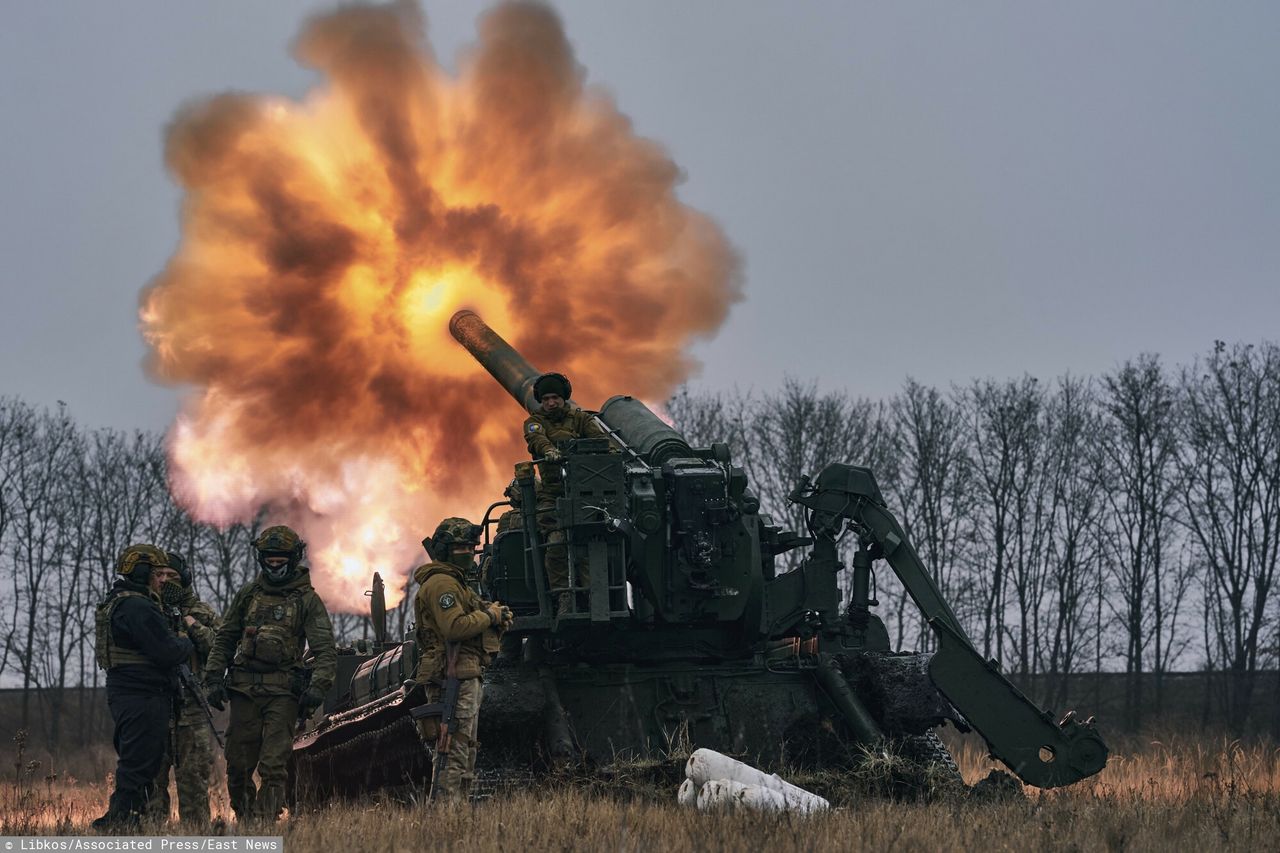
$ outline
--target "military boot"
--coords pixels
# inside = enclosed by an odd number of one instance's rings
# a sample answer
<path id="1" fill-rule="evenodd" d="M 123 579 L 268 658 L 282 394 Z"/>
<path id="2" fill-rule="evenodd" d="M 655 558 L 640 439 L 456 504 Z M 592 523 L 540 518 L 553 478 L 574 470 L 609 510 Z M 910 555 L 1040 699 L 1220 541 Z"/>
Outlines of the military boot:
<path id="1" fill-rule="evenodd" d="M 264 785 L 258 792 L 252 815 L 253 820 L 268 823 L 273 823 L 278 820 L 284 805 L 284 791 L 282 786 L 274 785 Z"/>
<path id="2" fill-rule="evenodd" d="M 231 805 L 236 823 L 240 823 L 251 820 L 253 816 L 257 792 L 251 780 L 238 799 L 233 798 Z"/>
<path id="3" fill-rule="evenodd" d="M 132 807 L 132 798 L 114 790 L 110 796 L 107 812 L 92 822 L 91 826 L 96 830 L 107 832 L 124 832 L 136 830 L 141 826 L 141 814 L 137 809 Z"/>
<path id="4" fill-rule="evenodd" d="M 556 614 L 557 619 L 570 615 L 574 612 L 573 599 L 572 594 L 568 592 L 559 593 Z"/>
<path id="5" fill-rule="evenodd" d="M 116 795 L 113 793 L 110 800 L 107 811 L 101 816 L 92 821 L 91 825 L 95 830 L 104 831 L 112 828 L 117 818 L 118 813 L 116 807 Z"/>

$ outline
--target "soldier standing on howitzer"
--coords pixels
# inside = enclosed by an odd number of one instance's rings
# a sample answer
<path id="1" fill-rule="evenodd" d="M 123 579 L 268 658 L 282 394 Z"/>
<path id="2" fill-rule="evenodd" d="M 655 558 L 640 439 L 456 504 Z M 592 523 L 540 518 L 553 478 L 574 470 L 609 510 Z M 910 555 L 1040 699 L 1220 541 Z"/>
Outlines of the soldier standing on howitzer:
<path id="1" fill-rule="evenodd" d="M 123 550 L 114 569 L 120 576 L 97 609 L 95 620 L 97 665 L 106 670 L 107 700 L 114 724 L 113 741 L 118 757 L 114 787 L 107 812 L 92 823 L 98 829 L 137 828 L 153 794 L 156 777 L 164 757 L 165 740 L 178 687 L 176 668 L 190 657 L 193 647 L 189 640 L 175 636 L 162 610 L 160 594 L 164 582 L 177 578 L 164 551 L 149 544 L 134 544 Z"/>
<path id="2" fill-rule="evenodd" d="M 236 594 L 217 633 L 206 666 L 206 690 L 209 702 L 220 710 L 230 698 L 231 710 L 226 749 L 228 792 L 237 820 L 256 819 L 275 821 L 283 808 L 289 756 L 298 720 L 318 708 L 335 679 L 336 653 L 330 619 L 324 604 L 309 582 L 309 568 L 300 565 L 306 545 L 290 527 L 272 526 L 253 542 L 261 573 Z M 304 644 L 315 656 L 312 670 L 303 667 Z M 253 776 L 256 767 L 261 787 L 255 787 Z"/>
<path id="3" fill-rule="evenodd" d="M 424 544 L 432 561 L 416 569 L 413 577 L 420 585 L 414 603 L 417 642 L 420 652 L 416 681 L 426 685 L 427 702 L 440 705 L 441 716 L 418 718 L 419 732 L 425 746 L 433 750 L 432 800 L 465 798 L 473 780 L 477 749 L 476 734 L 482 695 L 482 675 L 493 654 L 499 650 L 503 632 L 514 622 L 510 610 L 497 602 L 485 602 L 465 583 L 479 540 L 480 528 L 463 518 L 446 518 Z"/>
<path id="4" fill-rule="evenodd" d="M 180 707 L 171 725 L 168 747 L 156 781 L 156 792 L 151 804 L 158 815 L 167 820 L 170 809 L 168 790 L 169 769 L 173 768 L 176 783 L 180 820 L 189 824 L 207 824 L 210 819 L 209 788 L 213 763 L 210 735 L 211 720 L 207 718 L 199 698 L 184 690 L 180 694 Z M 198 599 L 194 590 L 192 573 L 184 558 L 170 551 L 167 555 L 171 567 L 177 572 L 177 579 L 164 582 L 160 591 L 162 605 L 175 633 L 190 640 L 195 648 L 188 665 L 195 678 L 200 678 L 221 620 L 212 608 Z"/>
<path id="5" fill-rule="evenodd" d="M 539 532 L 547 542 L 544 564 L 550 590 L 563 589 L 569 585 L 568 552 L 565 535 L 556 511 L 556 501 L 564 492 L 559 443 L 572 439 L 608 436 L 595 416 L 569 403 L 572 387 L 567 377 L 558 373 L 546 373 L 534 382 L 533 395 L 541 408 L 524 421 L 523 434 L 532 457 L 543 460 L 539 465 L 539 484 L 536 509 Z M 562 591 L 557 598 L 557 616 L 574 610 L 570 592 Z M 577 586 L 587 586 L 589 579 L 587 565 L 580 565 Z"/>

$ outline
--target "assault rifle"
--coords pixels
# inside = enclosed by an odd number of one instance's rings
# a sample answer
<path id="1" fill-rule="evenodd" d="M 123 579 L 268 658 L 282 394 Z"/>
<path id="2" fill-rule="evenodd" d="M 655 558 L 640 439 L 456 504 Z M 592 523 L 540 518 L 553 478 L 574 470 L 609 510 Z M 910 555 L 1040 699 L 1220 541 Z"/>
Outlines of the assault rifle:
<path id="1" fill-rule="evenodd" d="M 192 697 L 203 712 L 206 721 L 220 748 L 225 749 L 225 743 L 222 735 L 218 730 L 214 721 L 212 711 L 200 687 L 196 682 L 190 667 L 185 663 L 178 665 L 178 675 L 181 686 Z"/>
<path id="2" fill-rule="evenodd" d="M 200 687 L 197 683 L 190 667 L 187 663 L 182 663 L 177 666 L 179 682 L 182 690 L 186 691 L 201 709 L 219 747 L 225 750 L 225 743 L 222 735 L 218 730 L 214 721 L 212 711 Z M 183 623 L 181 611 L 177 606 L 171 606 L 168 610 L 169 615 L 173 622 L 175 633 L 183 631 Z"/>
<path id="3" fill-rule="evenodd" d="M 456 711 L 459 689 L 459 681 L 456 671 L 456 665 L 459 649 L 459 643 L 447 643 L 447 666 L 442 701 L 423 705 L 410 710 L 411 717 L 415 720 L 427 717 L 440 717 L 435 753 L 433 760 L 433 775 L 429 798 L 434 800 L 438 791 L 440 782 L 449 760 L 452 743 L 452 730 L 456 721 Z"/>

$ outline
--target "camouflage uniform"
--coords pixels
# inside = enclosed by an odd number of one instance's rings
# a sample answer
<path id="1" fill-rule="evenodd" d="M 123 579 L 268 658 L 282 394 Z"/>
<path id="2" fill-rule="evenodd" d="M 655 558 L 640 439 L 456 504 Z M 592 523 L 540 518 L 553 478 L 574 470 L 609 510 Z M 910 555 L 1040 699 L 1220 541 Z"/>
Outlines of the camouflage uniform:
<path id="1" fill-rule="evenodd" d="M 200 705 L 184 691 L 181 708 L 171 726 L 170 735 L 163 764 L 157 779 L 152 805 L 156 812 L 166 820 L 170 812 L 169 771 L 173 768 L 177 791 L 180 820 L 185 823 L 206 824 L 210 821 L 209 787 L 212 774 L 213 756 L 209 724 Z M 200 678 L 221 621 L 214 610 L 196 597 L 193 589 L 188 586 L 182 589 L 177 605 L 180 617 L 191 616 L 196 622 L 188 627 L 183 619 L 177 627 L 178 636 L 184 636 L 191 640 L 195 650 L 190 666 L 194 676 Z"/>
<path id="2" fill-rule="evenodd" d="M 447 673 L 447 644 L 457 644 L 455 672 L 460 681 L 448 763 L 440 779 L 439 789 L 431 791 L 432 800 L 465 798 L 472 783 L 478 746 L 476 735 L 482 695 L 482 674 L 500 645 L 502 633 L 509 622 L 509 611 L 505 619 L 497 615 L 504 609 L 499 605 L 486 603 L 465 583 L 468 560 L 445 563 L 434 560 L 416 569 L 413 577 L 420 585 L 414 600 L 416 637 L 420 652 L 416 680 L 426 685 L 427 701 L 431 703 L 442 701 Z M 438 736 L 438 720 L 428 718 L 417 721 L 419 732 L 425 746 L 433 749 Z M 458 528 L 472 526 L 464 519 L 449 519 L 442 523 L 434 540 L 440 542 L 440 533 L 451 524 Z M 435 557 L 445 557 L 448 542 L 443 548 L 430 549 Z M 465 541 L 466 536 L 457 536 L 451 541 Z"/>
<path id="3" fill-rule="evenodd" d="M 540 486 L 538 491 L 536 510 L 539 531 L 547 544 L 544 561 L 549 587 L 554 591 L 568 586 L 569 580 L 566 538 L 556 511 L 556 500 L 564 494 L 561 466 L 558 462 L 544 462 L 539 465 Z M 540 411 L 529 416 L 524 423 L 523 433 L 532 457 L 536 459 L 545 457 L 554 450 L 558 453 L 557 446 L 560 442 L 578 438 L 607 437 L 606 433 L 593 414 L 567 404 L 564 408 L 554 414 Z M 579 566 L 578 586 L 587 586 L 590 579 L 584 563 Z"/>
<path id="4" fill-rule="evenodd" d="M 308 713 L 320 704 L 335 680 L 336 655 L 331 622 L 322 600 L 310 585 L 308 568 L 298 565 L 305 545 L 289 527 L 271 527 L 255 542 L 263 572 L 236 594 L 225 615 L 207 662 L 207 689 L 211 703 L 220 704 L 229 691 L 231 711 L 226 750 L 228 791 L 237 819 L 276 820 L 284 805 L 288 762 L 300 712 Z M 264 556 L 288 552 L 291 560 L 286 576 L 271 579 Z M 304 644 L 314 653 L 314 664 L 309 676 L 302 664 Z M 256 768 L 261 783 L 256 788 L 252 778 Z M 281 543 L 297 543 L 292 547 L 269 547 Z M 221 676 L 231 661 L 227 680 Z"/>

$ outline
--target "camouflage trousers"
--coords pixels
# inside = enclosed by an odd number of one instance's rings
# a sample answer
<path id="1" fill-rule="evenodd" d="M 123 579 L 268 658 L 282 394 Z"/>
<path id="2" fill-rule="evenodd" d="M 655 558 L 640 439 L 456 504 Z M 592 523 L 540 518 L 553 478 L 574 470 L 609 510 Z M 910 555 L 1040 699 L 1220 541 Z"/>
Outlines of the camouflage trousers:
<path id="1" fill-rule="evenodd" d="M 556 496 L 539 497 L 536 509 L 537 526 L 545 544 L 544 557 L 543 561 L 549 588 L 553 590 L 569 587 L 568 548 L 566 534 L 561 528 L 555 505 Z M 589 568 L 585 562 L 579 561 L 577 565 L 576 587 L 589 587 Z"/>
<path id="2" fill-rule="evenodd" d="M 291 753 L 299 707 L 297 699 L 290 695 L 250 696 L 234 691 L 230 694 L 230 720 L 228 728 L 226 753 L 228 793 L 237 820 L 252 819 L 275 821 L 284 807 L 287 776 L 287 763 Z M 253 776 L 256 768 L 260 784 L 255 786 Z"/>
<path id="3" fill-rule="evenodd" d="M 210 822 L 209 786 L 212 773 L 213 759 L 210 730 L 202 716 L 197 723 L 183 718 L 171 725 L 163 763 L 155 781 L 154 792 L 148 808 L 151 814 L 167 822 L 170 815 L 169 772 L 173 768 L 176 785 L 180 820 L 184 823 L 203 825 Z"/>
<path id="4" fill-rule="evenodd" d="M 439 780 L 439 789 L 432 791 L 432 800 L 445 800 L 466 799 L 472 786 L 478 748 L 477 733 L 479 712 L 483 693 L 482 678 L 475 677 L 460 680 L 453 732 L 446 766 Z M 425 747 L 432 753 L 433 762 L 439 758 L 435 752 L 438 734 L 438 719 L 419 719 L 417 725 Z M 444 688 L 430 683 L 426 689 L 427 703 L 442 702 Z"/>

